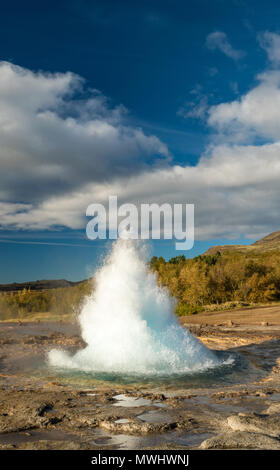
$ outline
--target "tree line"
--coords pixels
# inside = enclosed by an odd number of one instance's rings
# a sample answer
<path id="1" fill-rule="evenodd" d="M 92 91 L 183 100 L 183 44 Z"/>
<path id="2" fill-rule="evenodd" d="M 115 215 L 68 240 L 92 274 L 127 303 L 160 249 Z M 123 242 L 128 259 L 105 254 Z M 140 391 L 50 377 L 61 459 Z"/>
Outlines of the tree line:
<path id="1" fill-rule="evenodd" d="M 189 260 L 183 255 L 172 258 L 168 261 L 161 257 L 152 257 L 149 263 L 149 268 L 157 274 L 158 283 L 168 289 L 173 297 L 178 301 L 175 314 L 180 315 L 186 315 L 213 308 L 220 310 L 225 304 L 230 308 L 239 303 L 248 304 L 257 304 L 280 300 L 280 250 L 264 252 L 249 250 L 245 252 L 232 251 L 217 252 L 213 255 L 201 255 Z M 28 317 L 31 313 L 50 312 L 60 315 L 71 315 L 79 312 L 85 298 L 92 290 L 94 281 L 85 281 L 74 286 L 48 290 L 34 291 L 27 289 L 15 292 L 4 292 L 0 294 L 0 320 Z"/>
<path id="2" fill-rule="evenodd" d="M 150 268 L 157 273 L 159 284 L 167 287 L 172 295 L 178 299 L 177 314 L 184 315 L 204 310 L 209 306 L 214 305 L 218 307 L 230 302 L 254 304 L 263 303 L 280 300 L 280 252 L 276 250 L 267 252 L 260 252 L 256 250 L 248 250 L 248 252 L 226 251 L 221 254 L 218 250 L 214 255 L 201 255 L 191 259 L 186 259 L 184 255 L 179 256 L 166 261 L 161 257 L 153 257 L 150 261 Z"/>

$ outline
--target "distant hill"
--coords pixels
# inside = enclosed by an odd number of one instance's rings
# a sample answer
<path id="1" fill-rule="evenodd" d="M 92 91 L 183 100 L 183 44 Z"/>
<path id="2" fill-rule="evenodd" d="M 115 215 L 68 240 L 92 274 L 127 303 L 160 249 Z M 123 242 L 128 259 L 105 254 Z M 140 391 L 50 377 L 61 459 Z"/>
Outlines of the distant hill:
<path id="1" fill-rule="evenodd" d="M 262 240 L 257 241 L 250 246 L 254 247 L 269 248 L 271 249 L 280 248 L 280 231 L 276 231 L 268 235 L 261 239 Z"/>
<path id="2" fill-rule="evenodd" d="M 222 245 L 214 246 L 209 249 L 205 253 L 205 255 L 214 255 L 217 251 L 221 252 L 230 251 L 246 252 L 257 251 L 269 251 L 273 250 L 278 249 L 280 250 L 280 231 L 276 231 L 272 233 L 257 241 L 250 245 Z"/>
<path id="3" fill-rule="evenodd" d="M 12 292 L 21 291 L 25 289 L 33 291 L 38 291 L 54 289 L 58 288 L 71 287 L 79 284 L 85 281 L 70 282 L 64 279 L 58 280 L 40 280 L 28 282 L 20 283 L 0 284 L 0 291 L 5 292 Z"/>

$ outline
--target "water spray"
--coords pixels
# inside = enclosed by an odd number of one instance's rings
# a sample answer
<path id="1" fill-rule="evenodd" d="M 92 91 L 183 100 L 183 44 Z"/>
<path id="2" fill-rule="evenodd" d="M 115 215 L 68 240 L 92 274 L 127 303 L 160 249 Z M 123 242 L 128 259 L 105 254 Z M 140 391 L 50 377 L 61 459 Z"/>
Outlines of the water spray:
<path id="1" fill-rule="evenodd" d="M 82 337 L 88 346 L 72 355 L 59 349 L 50 351 L 48 358 L 50 364 L 57 367 L 90 372 L 100 372 L 157 376 L 161 375 L 184 374 L 205 370 L 218 366 L 220 361 L 214 352 L 208 349 L 186 329 L 180 325 L 174 313 L 175 302 L 166 289 L 158 285 L 156 275 L 149 270 L 142 250 L 131 240 L 124 240 L 120 239 L 114 243 L 111 253 L 95 276 L 95 286 L 90 296 L 87 298 L 79 317 Z"/>

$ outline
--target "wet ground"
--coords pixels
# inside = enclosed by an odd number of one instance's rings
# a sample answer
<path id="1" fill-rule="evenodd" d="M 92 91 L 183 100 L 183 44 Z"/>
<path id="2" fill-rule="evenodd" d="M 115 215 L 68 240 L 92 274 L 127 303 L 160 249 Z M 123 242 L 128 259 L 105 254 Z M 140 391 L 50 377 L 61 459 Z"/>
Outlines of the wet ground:
<path id="1" fill-rule="evenodd" d="M 236 448 L 265 448 L 280 449 L 280 321 L 272 326 L 260 325 L 188 325 L 192 332 L 209 347 L 226 356 L 232 355 L 235 359 L 234 365 L 217 371 L 185 377 L 144 378 L 107 376 L 64 372 L 49 368 L 46 362 L 46 353 L 55 346 L 74 352 L 84 346 L 77 325 L 58 323 L 2 323 L 0 330 L 0 449 L 145 449 Z"/>

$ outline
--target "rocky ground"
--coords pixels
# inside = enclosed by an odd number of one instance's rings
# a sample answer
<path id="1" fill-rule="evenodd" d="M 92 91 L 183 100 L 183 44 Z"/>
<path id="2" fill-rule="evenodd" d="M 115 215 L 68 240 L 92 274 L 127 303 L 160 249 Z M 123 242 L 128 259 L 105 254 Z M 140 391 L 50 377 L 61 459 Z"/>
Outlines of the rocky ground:
<path id="1" fill-rule="evenodd" d="M 190 317 L 183 321 L 199 339 L 212 349 L 228 351 L 241 354 L 248 361 L 249 367 L 245 372 L 239 371 L 234 380 L 226 381 L 221 377 L 206 384 L 200 381 L 155 383 L 151 382 L 123 384 L 98 381 L 90 377 L 74 377 L 60 375 L 46 366 L 46 352 L 54 347 L 62 347 L 72 351 L 83 346 L 77 326 L 71 324 L 53 323 L 2 323 L 0 330 L 0 448 L 5 449 L 215 449 L 280 449 L 280 314 L 275 310 L 274 322 L 271 326 L 265 322 L 233 323 L 220 314 L 219 321 L 206 323 Z"/>

